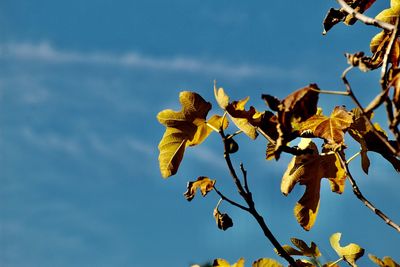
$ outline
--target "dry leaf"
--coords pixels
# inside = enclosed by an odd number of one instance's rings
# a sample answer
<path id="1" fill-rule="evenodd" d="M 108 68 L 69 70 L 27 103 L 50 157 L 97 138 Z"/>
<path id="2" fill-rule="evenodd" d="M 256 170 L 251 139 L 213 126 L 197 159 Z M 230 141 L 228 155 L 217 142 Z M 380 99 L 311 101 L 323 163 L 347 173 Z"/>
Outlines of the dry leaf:
<path id="1" fill-rule="evenodd" d="M 364 249 L 359 246 L 359 245 L 352 243 L 344 247 L 341 247 L 339 242 L 341 238 L 341 233 L 334 233 L 330 238 L 330 243 L 332 247 L 340 257 L 341 257 L 353 267 L 357 267 L 356 263 L 355 263 L 358 259 L 364 255 Z"/>
<path id="2" fill-rule="evenodd" d="M 400 264 L 396 263 L 392 258 L 388 257 L 384 257 L 382 260 L 375 256 L 371 254 L 367 255 L 369 256 L 370 260 L 374 262 L 376 264 L 381 267 L 400 267 Z"/>
<path id="3" fill-rule="evenodd" d="M 245 259 L 241 258 L 235 264 L 231 265 L 226 260 L 222 259 L 215 259 L 212 266 L 215 267 L 244 267 L 244 260 Z"/>
<path id="4" fill-rule="evenodd" d="M 367 121 L 358 108 L 354 109 L 353 108 L 354 120 L 349 129 L 349 133 L 356 141 L 360 143 L 361 147 L 362 166 L 364 171 L 368 174 L 369 160 L 367 156 L 367 151 L 372 151 L 381 154 L 384 158 L 390 162 L 396 171 L 400 172 L 400 160 L 396 158 L 378 136 L 378 134 L 385 140 L 390 143 L 394 143 L 394 141 L 388 140 L 386 134 L 380 126 L 376 123 L 374 124 L 376 131 L 374 132 L 371 125 Z M 371 118 L 372 114 L 368 117 Z"/>
<path id="5" fill-rule="evenodd" d="M 197 188 L 201 190 L 200 191 L 203 197 L 207 195 L 207 193 L 213 190 L 216 180 L 211 180 L 211 179 L 207 177 L 201 176 L 202 177 L 198 177 L 196 181 L 192 181 L 188 182 L 187 186 L 187 190 L 184 194 L 185 198 L 189 201 L 191 201 L 195 196 Z"/>
<path id="6" fill-rule="evenodd" d="M 224 231 L 233 226 L 233 222 L 229 215 L 225 213 L 222 213 L 218 210 L 219 202 L 217 206 L 214 210 L 213 213 L 213 215 L 216 221 L 218 228 Z"/>
<path id="7" fill-rule="evenodd" d="M 294 209 L 295 216 L 300 225 L 306 230 L 310 230 L 314 223 L 318 213 L 320 196 L 320 184 L 322 178 L 328 178 L 330 182 L 332 191 L 338 193 L 343 193 L 346 176 L 346 172 L 341 165 L 340 161 L 336 153 L 319 154 L 316 145 L 309 139 L 303 138 L 298 147 L 301 149 L 309 149 L 314 152 L 310 154 L 305 154 L 293 157 L 292 161 L 290 162 L 281 182 L 281 190 L 284 195 L 288 195 L 296 184 L 298 183 L 307 187 L 301 199 L 297 203 Z"/>
<path id="8" fill-rule="evenodd" d="M 239 101 L 230 102 L 229 97 L 225 92 L 223 88 L 216 89 L 218 88 L 214 84 L 214 91 L 215 97 L 220 107 L 226 111 L 229 115 L 233 123 L 248 136 L 252 139 L 256 138 L 258 134 L 256 130 L 255 124 L 259 123 L 260 119 L 261 119 L 262 113 L 258 112 L 255 108 L 251 106 L 249 110 L 245 110 L 245 106 L 249 99 L 249 97 L 243 99 Z"/>
<path id="9" fill-rule="evenodd" d="M 285 267 L 274 259 L 262 258 L 254 262 L 253 261 L 252 267 Z"/>
<path id="10" fill-rule="evenodd" d="M 299 128 L 300 134 L 311 134 L 315 137 L 323 138 L 327 144 L 335 147 L 339 147 L 344 144 L 344 133 L 351 124 L 353 122 L 352 113 L 345 111 L 347 110 L 343 107 L 336 106 L 329 118 L 323 115 L 315 115 L 310 118 L 304 122 L 300 124 Z"/>

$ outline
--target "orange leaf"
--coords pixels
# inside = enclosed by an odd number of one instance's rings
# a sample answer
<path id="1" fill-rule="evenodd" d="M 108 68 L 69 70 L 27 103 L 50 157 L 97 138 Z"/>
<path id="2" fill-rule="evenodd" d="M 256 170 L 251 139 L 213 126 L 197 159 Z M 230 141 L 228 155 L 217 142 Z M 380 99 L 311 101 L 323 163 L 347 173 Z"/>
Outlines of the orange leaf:
<path id="1" fill-rule="evenodd" d="M 215 182 L 217 181 L 213 180 L 212 180 L 207 177 L 201 176 L 202 177 L 198 177 L 196 181 L 192 181 L 188 182 L 187 186 L 187 190 L 184 194 L 185 198 L 189 201 L 191 201 L 195 196 L 197 188 L 201 190 L 200 191 L 203 197 L 207 195 L 207 193 L 213 190 Z"/>

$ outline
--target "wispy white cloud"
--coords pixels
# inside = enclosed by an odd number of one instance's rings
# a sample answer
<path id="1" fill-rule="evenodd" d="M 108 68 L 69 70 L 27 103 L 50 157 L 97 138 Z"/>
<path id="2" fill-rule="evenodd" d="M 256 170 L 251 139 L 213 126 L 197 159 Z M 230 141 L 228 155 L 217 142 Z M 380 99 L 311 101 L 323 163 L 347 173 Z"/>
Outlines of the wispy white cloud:
<path id="1" fill-rule="evenodd" d="M 65 50 L 58 49 L 47 42 L 35 43 L 30 43 L 12 43 L 0 44 L 0 58 L 8 58 L 22 60 L 29 60 L 46 62 L 60 64 L 71 64 L 75 63 L 82 64 L 94 64 L 111 65 L 123 67 L 141 68 L 146 69 L 162 71 L 171 71 L 188 72 L 202 74 L 212 74 L 216 77 L 223 76 L 238 78 L 255 77 L 273 77 L 277 78 L 290 77 L 300 77 L 302 74 L 297 70 L 283 69 L 270 66 L 247 64 L 233 64 L 217 60 L 207 60 L 184 56 L 176 56 L 168 58 L 161 58 L 153 57 L 136 52 L 130 52 L 118 54 L 101 51 L 95 52 L 88 52 Z"/>

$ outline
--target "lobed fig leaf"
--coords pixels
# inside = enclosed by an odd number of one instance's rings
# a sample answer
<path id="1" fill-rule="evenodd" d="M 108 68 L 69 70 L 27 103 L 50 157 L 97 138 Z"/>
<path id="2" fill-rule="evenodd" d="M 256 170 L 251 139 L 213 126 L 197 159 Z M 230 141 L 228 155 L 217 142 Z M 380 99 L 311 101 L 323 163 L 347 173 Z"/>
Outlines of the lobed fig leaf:
<path id="1" fill-rule="evenodd" d="M 381 267 L 400 267 L 400 264 L 396 263 L 392 258 L 388 257 L 384 257 L 383 259 L 379 259 L 379 258 L 371 254 L 367 255 L 369 256 L 370 260 L 374 262 L 376 264 Z"/>
<path id="2" fill-rule="evenodd" d="M 328 178 L 331 185 L 331 189 L 333 192 L 341 194 L 344 190 L 345 180 L 347 175 L 345 170 L 342 166 L 337 154 L 333 152 L 323 154 L 319 154 L 317 147 L 311 140 L 312 139 L 303 138 L 298 146 L 301 149 L 308 149 L 312 151 L 312 153 L 303 154 L 294 157 L 289 164 L 287 169 L 283 176 L 281 184 L 281 191 L 284 195 L 288 195 L 297 183 L 306 186 L 306 190 L 301 198 L 295 206 L 294 211 L 295 216 L 299 224 L 308 232 L 314 224 L 318 213 L 320 198 L 320 186 L 322 178 Z"/>
<path id="3" fill-rule="evenodd" d="M 187 186 L 187 190 L 184 194 L 185 198 L 189 201 L 191 201 L 195 196 L 197 188 L 201 190 L 200 191 L 203 197 L 207 195 L 214 187 L 214 185 L 216 181 L 211 179 L 207 177 L 201 176 L 202 177 L 198 177 L 196 181 L 192 181 L 188 182 Z"/>
<path id="4" fill-rule="evenodd" d="M 182 107 L 181 111 L 175 111 L 168 109 L 158 113 L 157 118 L 160 123 L 166 126 L 166 130 L 159 144 L 159 164 L 162 177 L 167 178 L 175 174 L 178 170 L 180 164 L 183 158 L 186 147 L 200 144 L 208 137 L 212 130 L 208 125 L 207 127 L 206 116 L 211 108 L 211 104 L 203 99 L 199 94 L 192 92 L 185 91 L 180 93 L 179 98 Z M 221 127 L 226 128 L 228 123 L 222 122 L 221 116 L 214 116 L 209 120 L 210 124 L 218 128 Z"/>
<path id="5" fill-rule="evenodd" d="M 359 245 L 352 243 L 351 243 L 344 247 L 341 246 L 339 242 L 341 238 L 341 233 L 334 233 L 330 238 L 330 243 L 332 247 L 340 257 L 341 257 L 348 263 L 353 267 L 357 267 L 356 262 L 358 259 L 364 255 L 364 249 L 359 246 Z"/>
<path id="6" fill-rule="evenodd" d="M 333 147 L 341 147 L 344 143 L 344 132 L 349 128 L 353 121 L 353 114 L 349 112 L 343 107 L 336 106 L 329 118 L 321 114 L 314 115 L 304 122 L 300 124 L 299 128 L 300 134 L 306 133 L 307 135 L 311 134 L 315 137 L 323 138 L 328 146 Z"/>

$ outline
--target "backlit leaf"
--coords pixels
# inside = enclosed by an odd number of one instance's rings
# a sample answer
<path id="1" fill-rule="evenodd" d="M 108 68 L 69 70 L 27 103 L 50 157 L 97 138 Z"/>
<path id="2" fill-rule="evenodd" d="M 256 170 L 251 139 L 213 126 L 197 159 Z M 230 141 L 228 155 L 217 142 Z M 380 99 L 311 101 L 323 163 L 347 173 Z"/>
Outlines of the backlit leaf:
<path id="1" fill-rule="evenodd" d="M 344 142 L 344 133 L 353 121 L 352 114 L 343 107 L 336 106 L 329 118 L 323 115 L 314 115 L 304 122 L 300 124 L 299 130 L 301 135 L 304 133 L 311 134 L 316 137 L 323 138 L 328 145 L 337 146 L 341 146 Z"/>
<path id="2" fill-rule="evenodd" d="M 213 190 L 215 182 L 217 181 L 211 179 L 203 176 L 198 178 L 196 181 L 192 181 L 188 182 L 187 186 L 187 190 L 184 194 L 185 198 L 189 201 L 191 201 L 195 196 L 197 188 L 201 190 L 200 191 L 203 197 L 207 195 L 207 193 Z"/>
<path id="3" fill-rule="evenodd" d="M 253 262 L 252 267 L 283 267 L 283 265 L 276 261 L 277 260 L 267 258 L 264 258 L 260 259 L 256 260 L 258 261 Z"/>
<path id="4" fill-rule="evenodd" d="M 226 111 L 229 115 L 233 123 L 248 136 L 252 139 L 256 138 L 258 134 L 255 125 L 261 120 L 262 113 L 258 112 L 255 108 L 251 106 L 249 110 L 245 110 L 245 106 L 249 99 L 249 97 L 242 99 L 242 100 L 230 102 L 229 97 L 225 92 L 223 88 L 217 88 L 215 84 L 214 91 L 215 97 L 220 107 Z"/>
<path id="5" fill-rule="evenodd" d="M 230 263 L 223 259 L 215 259 L 212 266 L 215 267 L 244 267 L 244 259 L 242 258 L 240 258 L 237 262 L 232 265 L 228 264 Z"/>
<path id="6" fill-rule="evenodd" d="M 382 260 L 375 256 L 371 254 L 367 255 L 369 256 L 370 260 L 374 262 L 376 264 L 381 267 L 400 267 L 400 264 L 396 263 L 392 258 L 388 257 L 384 257 Z"/>
<path id="7" fill-rule="evenodd" d="M 346 176 L 346 172 L 342 166 L 336 153 L 331 152 L 326 154 L 319 154 L 316 145 L 309 139 L 303 138 L 298 146 L 301 149 L 308 149 L 314 152 L 293 157 L 282 179 L 281 186 L 281 191 L 284 195 L 288 195 L 296 184 L 305 185 L 306 189 L 303 195 L 295 206 L 294 211 L 295 216 L 299 224 L 306 230 L 310 230 L 314 223 L 318 213 L 320 198 L 320 186 L 322 178 L 328 178 L 330 182 L 332 191 L 340 194 L 343 193 Z"/>
<path id="8" fill-rule="evenodd" d="M 341 238 L 341 233 L 334 233 L 330 238 L 330 243 L 332 247 L 340 257 L 341 257 L 352 266 L 355 267 L 357 266 L 355 262 L 361 257 L 364 255 L 364 249 L 359 246 L 359 245 L 352 243 L 351 243 L 344 247 L 341 246 L 339 242 Z"/>
<path id="9" fill-rule="evenodd" d="M 303 256 L 312 257 L 320 257 L 321 255 L 321 254 L 318 248 L 314 242 L 311 242 L 311 246 L 309 248 L 308 246 L 303 240 L 295 238 L 291 238 L 291 242 L 301 251 Z"/>
<path id="10" fill-rule="evenodd" d="M 161 124 L 166 125 L 166 130 L 159 144 L 159 160 L 160 170 L 163 177 L 166 178 L 176 173 L 183 158 L 186 146 L 192 146 L 197 145 L 204 141 L 207 136 L 212 132 L 211 128 L 207 127 L 206 120 L 206 116 L 211 108 L 211 104 L 205 101 L 201 96 L 196 93 L 185 91 L 180 93 L 179 99 L 182 107 L 181 111 L 165 110 L 158 113 L 157 118 Z M 218 117 L 213 117 L 212 122 L 218 121 Z"/>

